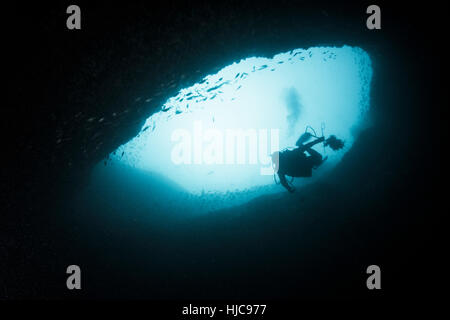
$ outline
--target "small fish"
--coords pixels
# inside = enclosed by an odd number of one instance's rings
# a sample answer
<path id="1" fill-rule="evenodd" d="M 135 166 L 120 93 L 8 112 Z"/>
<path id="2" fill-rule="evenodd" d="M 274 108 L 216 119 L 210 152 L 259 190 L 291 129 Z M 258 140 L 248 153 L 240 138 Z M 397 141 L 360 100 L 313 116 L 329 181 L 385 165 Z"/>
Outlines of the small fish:
<path id="1" fill-rule="evenodd" d="M 235 77 L 235 79 L 239 77 L 240 73 L 237 73 Z"/>
<path id="2" fill-rule="evenodd" d="M 249 75 L 245 72 L 243 74 L 242 72 L 241 78 L 242 78 Z"/>
<path id="3" fill-rule="evenodd" d="M 124 155 L 124 150 L 121 155 L 121 159 Z"/>
<path id="4" fill-rule="evenodd" d="M 222 84 L 216 86 L 208 89 L 207 92 L 208 92 L 218 89 L 226 83 L 222 83 Z"/>
<path id="5" fill-rule="evenodd" d="M 263 65 L 257 70 L 262 70 L 268 67 L 267 65 Z"/>
<path id="6" fill-rule="evenodd" d="M 92 138 L 92 140 L 94 140 L 101 136 L 101 132 L 98 132 L 94 134 Z"/>

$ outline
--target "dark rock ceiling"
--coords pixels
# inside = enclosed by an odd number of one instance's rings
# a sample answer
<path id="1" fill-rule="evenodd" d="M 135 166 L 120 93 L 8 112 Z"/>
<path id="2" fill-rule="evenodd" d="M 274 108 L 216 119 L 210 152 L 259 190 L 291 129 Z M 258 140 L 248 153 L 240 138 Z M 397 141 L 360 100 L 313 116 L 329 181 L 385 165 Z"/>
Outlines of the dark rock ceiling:
<path id="1" fill-rule="evenodd" d="M 66 4 L 30 4 L 16 5 L 9 10 L 10 28 L 7 37 L 8 68 L 13 72 L 8 82 L 9 103 L 3 106 L 2 127 L 8 140 L 4 158 L 7 163 L 2 169 L 2 194 L 9 209 L 44 198 L 56 199 L 64 187 L 75 188 L 82 184 L 92 166 L 106 156 L 118 146 L 136 135 L 145 120 L 181 88 L 192 85 L 203 77 L 234 61 L 250 56 L 268 56 L 291 49 L 322 45 L 357 45 L 368 51 L 374 62 L 373 92 L 388 92 L 394 96 L 392 81 L 417 76 L 412 66 L 421 65 L 427 46 L 421 46 L 428 38 L 431 28 L 417 28 L 412 23 L 417 12 L 413 13 L 401 6 L 383 11 L 383 30 L 370 32 L 365 25 L 365 4 L 336 4 L 283 1 L 272 2 L 204 1 L 193 4 L 166 1 L 158 5 L 142 2 L 122 4 L 79 2 L 82 9 L 82 31 L 65 30 Z M 374 118 L 392 106 L 374 98 L 373 102 Z M 382 122 L 386 129 L 402 115 L 400 107 Z M 396 65 L 402 74 L 394 71 Z"/>

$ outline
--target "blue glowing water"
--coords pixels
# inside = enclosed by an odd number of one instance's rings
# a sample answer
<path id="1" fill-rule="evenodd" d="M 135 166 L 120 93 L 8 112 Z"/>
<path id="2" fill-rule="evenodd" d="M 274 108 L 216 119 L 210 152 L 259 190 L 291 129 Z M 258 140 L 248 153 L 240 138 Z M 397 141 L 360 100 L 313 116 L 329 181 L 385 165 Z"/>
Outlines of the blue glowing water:
<path id="1" fill-rule="evenodd" d="M 217 208 L 241 203 L 264 193 L 283 191 L 280 186 L 274 185 L 269 156 L 271 152 L 293 146 L 308 125 L 314 128 L 319 136 L 323 125 L 326 136 L 333 134 L 345 141 L 345 148 L 337 152 L 327 150 L 328 161 L 314 173 L 315 177 L 308 179 L 296 179 L 296 185 L 311 181 L 336 165 L 352 145 L 359 128 L 367 123 L 372 72 L 371 61 L 368 54 L 360 48 L 345 46 L 340 48 L 330 47 L 316 47 L 305 50 L 297 49 L 275 55 L 272 59 L 252 57 L 225 67 L 216 74 L 206 76 L 201 82 L 182 90 L 163 105 L 160 111 L 149 117 L 137 136 L 117 149 L 111 156 L 116 166 L 108 170 L 120 170 L 124 165 L 144 171 L 156 173 L 172 181 L 188 194 L 209 197 Z M 232 140 L 237 131 L 243 140 Z M 319 144 L 315 150 L 324 153 Z"/>

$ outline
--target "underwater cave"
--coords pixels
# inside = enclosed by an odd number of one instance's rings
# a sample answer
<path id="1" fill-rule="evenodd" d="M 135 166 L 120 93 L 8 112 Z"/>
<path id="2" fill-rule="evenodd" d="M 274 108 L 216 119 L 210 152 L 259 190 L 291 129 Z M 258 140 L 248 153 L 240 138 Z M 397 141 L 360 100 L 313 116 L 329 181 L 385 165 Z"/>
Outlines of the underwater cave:
<path id="1" fill-rule="evenodd" d="M 177 95 L 168 99 L 160 110 L 148 118 L 137 136 L 121 146 L 110 155 L 108 165 L 98 164 L 95 174 L 105 183 L 124 186 L 120 196 L 133 194 L 134 201 L 153 203 L 181 202 L 185 208 L 192 206 L 193 212 L 211 211 L 244 203 L 260 195 L 285 191 L 275 184 L 270 156 L 273 152 L 295 146 L 296 139 L 308 128 L 317 136 L 334 134 L 345 141 L 345 148 L 334 153 L 318 145 L 316 149 L 329 159 L 315 172 L 313 178 L 294 180 L 294 185 L 299 186 L 315 181 L 335 166 L 352 146 L 358 132 L 369 123 L 368 118 L 370 86 L 372 75 L 371 59 L 365 51 L 357 47 L 344 46 L 340 47 L 312 47 L 308 49 L 297 49 L 277 54 L 272 58 L 250 57 L 225 67 L 215 74 L 206 75 L 202 81 L 179 91 Z"/>

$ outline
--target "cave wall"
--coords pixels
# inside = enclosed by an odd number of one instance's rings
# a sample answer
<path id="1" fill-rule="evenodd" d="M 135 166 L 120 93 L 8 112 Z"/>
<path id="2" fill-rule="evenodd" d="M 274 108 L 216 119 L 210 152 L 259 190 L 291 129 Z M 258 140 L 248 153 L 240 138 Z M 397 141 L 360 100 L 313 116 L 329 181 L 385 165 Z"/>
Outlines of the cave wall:
<path id="1" fill-rule="evenodd" d="M 331 46 L 350 45 L 359 46 L 369 53 L 374 64 L 371 113 L 375 129 L 362 135 L 335 173 L 335 179 L 342 182 L 358 196 L 358 186 L 376 177 L 379 191 L 384 177 L 395 177 L 395 181 L 405 178 L 401 185 L 420 182 L 421 187 L 412 194 L 419 195 L 438 173 L 428 169 L 437 164 L 441 133 L 446 126 L 435 125 L 434 119 L 440 117 L 438 90 L 431 80 L 439 75 L 443 67 L 433 46 L 432 34 L 439 29 L 438 7 L 416 8 L 409 6 L 383 7 L 382 30 L 370 31 L 365 26 L 367 4 L 317 3 L 282 1 L 275 2 L 220 2 L 204 1 L 193 4 L 168 1 L 150 5 L 146 2 L 128 2 L 119 6 L 106 2 L 79 2 L 82 12 L 82 31 L 68 31 L 65 27 L 67 3 L 49 4 L 16 4 L 5 9 L 9 29 L 6 36 L 7 69 L 12 73 L 8 78 L 7 89 L 8 103 L 2 107 L 2 126 L 5 143 L 1 173 L 1 196 L 3 221 L 0 227 L 0 248 L 15 264 L 16 273 L 8 278 L 17 285 L 17 291 L 28 295 L 33 288 L 25 287 L 20 270 L 27 270 L 30 256 L 37 252 L 36 246 L 45 251 L 49 241 L 58 241 L 52 238 L 54 231 L 65 233 L 53 219 L 68 212 L 52 212 L 52 208 L 67 200 L 67 196 L 85 185 L 92 167 L 117 147 L 137 134 L 145 120 L 181 88 L 192 85 L 203 77 L 234 61 L 253 55 L 266 57 L 295 48 L 324 45 Z M 398 175 L 392 168 L 399 169 L 406 158 L 411 164 Z M 424 14 L 437 25 L 419 23 Z M 357 178 L 348 179 L 348 172 L 364 172 Z M 430 141 L 422 132 L 435 132 L 435 138 Z M 390 197 L 403 189 L 395 187 Z M 45 228 L 40 237 L 34 232 Z M 409 199 L 406 192 L 401 199 Z"/>
<path id="2" fill-rule="evenodd" d="M 225 65 L 249 56 L 271 56 L 279 52 L 316 45 L 357 45 L 370 52 L 375 63 L 390 45 L 384 32 L 374 33 L 365 28 L 364 5 L 331 5 L 313 6 L 298 2 L 279 2 L 276 7 L 272 3 L 240 2 L 213 3 L 204 1 L 193 6 L 176 2 L 168 2 L 162 6 L 133 3 L 117 6 L 99 3 L 81 3 L 83 25 L 80 31 L 65 30 L 65 4 L 51 5 L 20 6 L 13 9 L 22 18 L 15 31 L 20 33 L 12 38 L 14 76 L 11 84 L 12 102 L 7 110 L 8 114 L 5 126 L 16 142 L 13 150 L 19 154 L 12 164 L 25 179 L 19 182 L 35 186 L 36 181 L 46 180 L 56 189 L 62 180 L 75 184 L 97 162 L 106 156 L 118 146 L 136 135 L 146 119 L 181 88 L 192 85 L 205 75 L 215 72 Z"/>
<path id="3" fill-rule="evenodd" d="M 65 28 L 67 3 L 49 4 L 15 4 L 7 9 L 11 30 L 7 35 L 8 47 L 8 70 L 12 72 L 7 85 L 8 102 L 2 111 L 2 129 L 7 140 L 2 175 L 2 194 L 8 212 L 22 211 L 23 205 L 38 206 L 44 198 L 51 202 L 63 197 L 64 193 L 83 186 L 93 165 L 138 133 L 144 121 L 181 88 L 192 85 L 206 75 L 217 71 L 225 65 L 249 56 L 269 56 L 295 48 L 324 45 L 339 46 L 344 44 L 359 46 L 369 53 L 373 62 L 374 74 L 372 85 L 372 118 L 386 130 L 406 133 L 398 124 L 410 129 L 420 121 L 431 126 L 424 118 L 436 115 L 408 105 L 418 104 L 421 98 L 412 96 L 422 90 L 431 90 L 430 82 L 421 82 L 421 88 L 414 88 L 414 84 L 405 85 L 399 90 L 398 84 L 411 79 L 425 79 L 436 69 L 423 64 L 432 53 L 427 45 L 431 40 L 430 35 L 436 28 L 431 25 L 414 24 L 422 10 L 414 7 L 390 6 L 383 10 L 383 28 L 372 32 L 365 27 L 367 4 L 339 3 L 310 3 L 299 1 L 255 2 L 219 2 L 203 1 L 193 4 L 169 1 L 151 5 L 138 1 L 119 5 L 102 2 L 79 2 L 82 12 L 82 30 L 70 31 Z M 410 102 L 399 103 L 385 98 L 399 95 Z M 411 117 L 407 122 L 401 120 L 405 110 Z M 430 95 L 429 105 L 435 97 Z"/>

